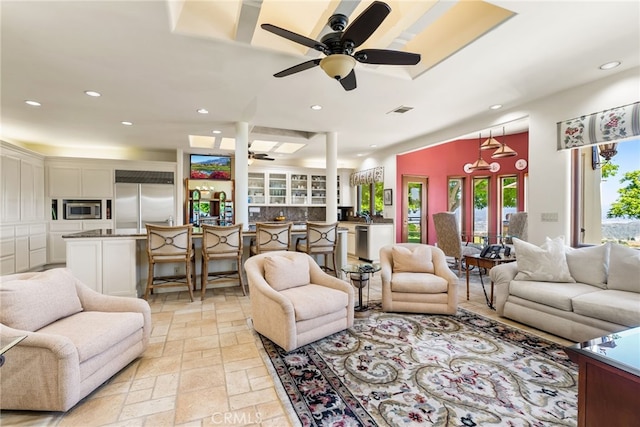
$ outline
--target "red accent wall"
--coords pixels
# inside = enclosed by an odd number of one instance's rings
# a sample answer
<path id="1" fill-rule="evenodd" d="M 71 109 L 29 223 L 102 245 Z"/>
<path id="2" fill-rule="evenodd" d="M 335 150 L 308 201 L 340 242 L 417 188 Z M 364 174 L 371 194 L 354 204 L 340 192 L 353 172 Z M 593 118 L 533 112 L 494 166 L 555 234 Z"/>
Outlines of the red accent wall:
<path id="1" fill-rule="evenodd" d="M 447 210 L 447 196 L 448 178 L 453 177 L 465 177 L 464 190 L 466 197 L 464 209 L 464 222 L 462 232 L 470 232 L 472 228 L 472 182 L 474 177 L 490 177 L 489 190 L 489 234 L 497 235 L 497 210 L 499 177 L 507 175 L 513 176 L 517 175 L 519 179 L 518 211 L 524 210 L 525 195 L 524 190 L 525 175 L 528 171 L 528 167 L 521 171 L 516 169 L 515 164 L 518 159 L 528 160 L 528 132 L 505 136 L 496 136 L 497 140 L 505 143 L 517 152 L 517 156 L 501 159 L 491 159 L 492 150 L 482 150 L 482 157 L 489 163 L 497 162 L 501 168 L 496 172 L 486 171 L 464 172 L 464 165 L 478 159 L 479 139 L 470 139 L 458 140 L 430 147 L 410 153 L 396 156 L 396 198 L 396 242 L 401 241 L 402 223 L 402 175 L 424 176 L 428 179 L 427 222 L 428 229 L 427 233 L 428 243 L 433 245 L 436 241 L 436 235 L 431 214 Z M 488 139 L 484 136 L 481 141 Z"/>

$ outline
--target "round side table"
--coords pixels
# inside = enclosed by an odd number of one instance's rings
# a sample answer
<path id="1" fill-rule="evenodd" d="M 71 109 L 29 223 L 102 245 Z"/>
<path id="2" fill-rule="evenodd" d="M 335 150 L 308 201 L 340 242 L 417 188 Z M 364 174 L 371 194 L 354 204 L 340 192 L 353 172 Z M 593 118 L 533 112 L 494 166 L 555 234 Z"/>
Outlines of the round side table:
<path id="1" fill-rule="evenodd" d="M 366 316 L 368 308 L 369 297 L 367 292 L 367 304 L 365 305 L 363 301 L 363 290 L 365 287 L 369 291 L 370 278 L 375 272 L 380 271 L 381 267 L 379 263 L 360 263 L 358 264 L 349 264 L 341 268 L 342 271 L 347 274 L 352 284 L 358 291 L 358 306 L 354 309 L 356 317 L 361 317 Z"/>

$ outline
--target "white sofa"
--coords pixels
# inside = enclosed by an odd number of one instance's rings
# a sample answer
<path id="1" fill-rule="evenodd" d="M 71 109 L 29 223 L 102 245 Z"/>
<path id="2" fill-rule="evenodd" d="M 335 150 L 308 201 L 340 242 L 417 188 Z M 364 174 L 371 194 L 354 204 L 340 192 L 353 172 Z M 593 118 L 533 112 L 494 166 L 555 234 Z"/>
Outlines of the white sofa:
<path id="1" fill-rule="evenodd" d="M 19 336 L 28 336 L 5 354 L 6 361 L 1 370 L 0 409 L 6 409 L 51 411 L 66 411 L 143 353 L 148 345 L 151 328 L 151 318 L 150 307 L 146 301 L 134 298 L 108 296 L 95 292 L 75 278 L 69 270 L 60 268 L 36 273 L 25 273 L 0 277 L 0 335 L 3 341 Z"/>
<path id="2" fill-rule="evenodd" d="M 550 239 L 537 251 L 514 238 L 517 262 L 503 264 L 490 269 L 490 276 L 496 288 L 496 310 L 499 315 L 576 342 L 580 342 L 640 325 L 640 251 L 617 244 L 607 244 L 577 249 L 565 248 L 561 242 L 556 241 L 556 251 L 548 249 L 552 244 Z"/>

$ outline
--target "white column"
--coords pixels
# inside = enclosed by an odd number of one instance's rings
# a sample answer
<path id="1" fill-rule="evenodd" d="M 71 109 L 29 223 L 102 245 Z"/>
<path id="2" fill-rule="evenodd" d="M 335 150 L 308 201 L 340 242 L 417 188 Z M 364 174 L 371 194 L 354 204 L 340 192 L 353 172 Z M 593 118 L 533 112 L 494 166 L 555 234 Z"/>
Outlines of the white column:
<path id="1" fill-rule="evenodd" d="M 235 224 L 243 223 L 245 231 L 248 227 L 249 222 L 248 215 L 248 146 L 249 126 L 247 122 L 236 122 L 235 167 L 235 189 L 234 196 Z"/>
<path id="2" fill-rule="evenodd" d="M 337 195 L 338 188 L 337 187 L 337 132 L 328 132 L 326 135 L 326 180 L 327 187 L 326 210 L 326 222 L 335 222 L 337 219 L 337 212 L 338 208 Z"/>

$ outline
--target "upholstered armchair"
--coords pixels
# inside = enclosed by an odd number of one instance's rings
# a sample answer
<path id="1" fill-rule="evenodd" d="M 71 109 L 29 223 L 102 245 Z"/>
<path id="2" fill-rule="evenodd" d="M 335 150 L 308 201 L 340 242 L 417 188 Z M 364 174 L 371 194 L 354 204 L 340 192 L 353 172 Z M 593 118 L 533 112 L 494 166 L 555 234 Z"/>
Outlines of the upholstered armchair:
<path id="1" fill-rule="evenodd" d="M 509 222 L 508 235 L 505 243 L 511 244 L 513 243 L 512 238 L 515 237 L 521 240 L 526 241 L 528 240 L 528 212 L 517 212 L 510 215 Z"/>
<path id="2" fill-rule="evenodd" d="M 289 251 L 280 251 L 260 254 L 250 257 L 244 264 L 250 291 L 252 320 L 254 329 L 287 351 L 292 350 L 352 326 L 354 321 L 354 291 L 351 285 L 322 271 L 312 257 L 304 253 Z"/>
<path id="3" fill-rule="evenodd" d="M 437 247 L 418 243 L 398 243 L 380 248 L 380 256 L 382 287 L 382 306 L 384 311 L 422 313 L 447 314 L 455 314 L 457 310 L 457 290 L 458 278 L 449 268 L 446 261 L 444 252 Z"/>
<path id="4" fill-rule="evenodd" d="M 458 271 L 459 278 L 462 273 L 464 256 L 469 255 L 480 254 L 481 248 L 467 242 L 463 243 L 457 220 L 454 213 L 450 212 L 442 212 L 433 214 L 434 225 L 436 230 L 437 247 L 441 249 L 446 256 L 453 258 Z"/>

